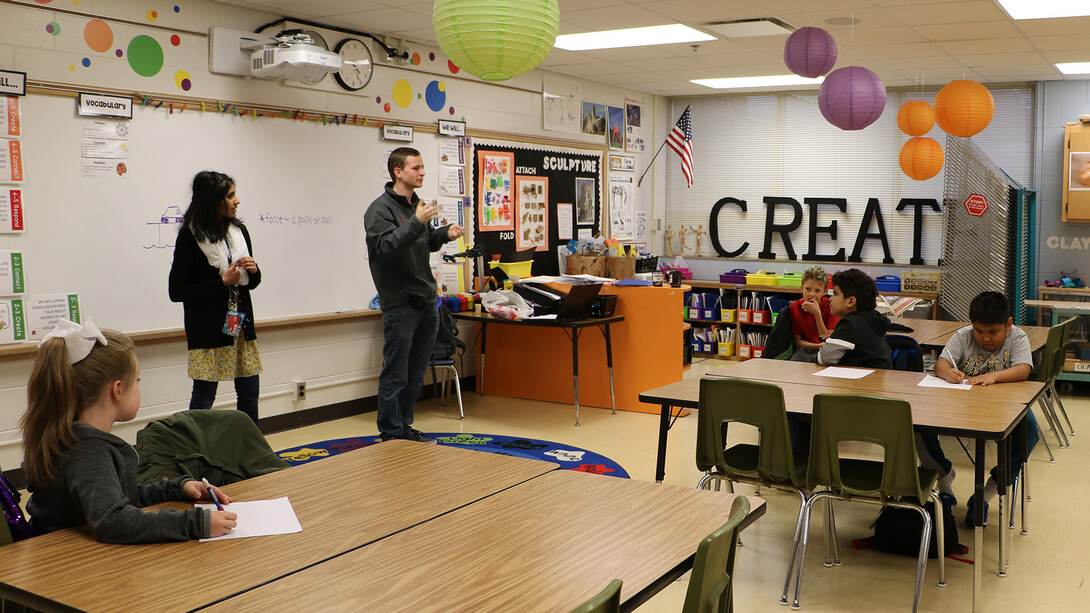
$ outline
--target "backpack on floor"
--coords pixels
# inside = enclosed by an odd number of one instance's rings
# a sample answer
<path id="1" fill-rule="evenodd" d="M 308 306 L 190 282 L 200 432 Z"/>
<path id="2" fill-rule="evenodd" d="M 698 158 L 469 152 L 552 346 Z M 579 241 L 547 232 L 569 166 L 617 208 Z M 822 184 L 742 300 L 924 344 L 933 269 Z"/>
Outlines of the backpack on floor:
<path id="1" fill-rule="evenodd" d="M 466 346 L 465 342 L 458 338 L 459 332 L 454 319 L 449 308 L 445 303 L 438 306 L 439 322 L 437 337 L 433 346 L 432 355 L 432 360 L 450 358 L 457 352 L 460 357 L 464 353 Z"/>
<path id="2" fill-rule="evenodd" d="M 19 505 L 21 495 L 0 472 L 0 507 L 3 511 L 6 527 L 0 526 L 0 544 L 6 544 L 36 536 L 28 524 Z"/>
<path id="3" fill-rule="evenodd" d="M 885 507 L 875 521 L 874 528 L 875 532 L 873 536 L 852 542 L 855 548 L 872 548 L 908 557 L 918 557 L 923 520 L 916 510 L 892 507 Z M 944 538 L 943 555 L 946 556 L 963 549 L 958 540 L 957 523 L 952 514 L 944 512 Z M 937 527 L 935 523 L 934 503 L 930 501 L 925 504 L 925 508 L 932 518 L 932 533 L 929 545 L 928 558 L 936 559 Z"/>

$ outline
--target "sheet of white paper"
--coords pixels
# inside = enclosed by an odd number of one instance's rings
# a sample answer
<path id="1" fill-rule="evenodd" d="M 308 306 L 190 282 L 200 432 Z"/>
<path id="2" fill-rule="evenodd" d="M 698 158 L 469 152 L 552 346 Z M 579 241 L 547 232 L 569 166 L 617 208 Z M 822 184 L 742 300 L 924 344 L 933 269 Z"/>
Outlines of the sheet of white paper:
<path id="1" fill-rule="evenodd" d="M 954 384 L 932 375 L 926 375 L 917 385 L 921 387 L 929 387 L 953 389 L 964 390 L 970 390 L 973 386 L 965 382 Z"/>
<path id="2" fill-rule="evenodd" d="M 224 506 L 225 510 L 238 514 L 236 527 L 229 533 L 222 536 L 199 540 L 202 542 L 301 532 L 302 528 L 287 496 L 276 499 L 256 501 L 236 502 Z M 215 509 L 215 504 L 196 504 L 195 507 Z"/>
<path id="3" fill-rule="evenodd" d="M 864 370 L 852 368 L 834 367 L 828 367 L 813 374 L 817 376 L 850 379 L 860 379 L 874 372 L 873 370 Z"/>
<path id="4" fill-rule="evenodd" d="M 548 319 L 556 319 L 556 314 L 546 314 L 544 315 L 532 316 L 525 319 L 541 319 L 543 320 Z"/>

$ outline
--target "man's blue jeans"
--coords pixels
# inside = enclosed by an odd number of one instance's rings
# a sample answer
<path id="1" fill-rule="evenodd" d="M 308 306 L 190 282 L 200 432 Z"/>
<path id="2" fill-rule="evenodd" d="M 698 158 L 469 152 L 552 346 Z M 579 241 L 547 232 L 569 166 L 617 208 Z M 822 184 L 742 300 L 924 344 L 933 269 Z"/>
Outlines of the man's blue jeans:
<path id="1" fill-rule="evenodd" d="M 414 405 L 420 391 L 424 374 L 431 359 L 432 348 L 438 332 L 438 311 L 432 302 L 421 308 L 406 304 L 383 310 L 384 344 L 383 350 L 384 364 L 380 375 L 378 393 L 377 425 L 380 434 L 390 437 L 398 437 L 407 435 L 414 420 Z"/>

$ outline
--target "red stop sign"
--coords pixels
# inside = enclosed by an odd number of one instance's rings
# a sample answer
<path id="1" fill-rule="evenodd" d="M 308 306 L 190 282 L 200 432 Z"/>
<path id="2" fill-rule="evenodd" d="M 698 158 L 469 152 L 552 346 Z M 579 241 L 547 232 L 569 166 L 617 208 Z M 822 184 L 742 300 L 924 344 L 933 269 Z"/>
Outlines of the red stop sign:
<path id="1" fill-rule="evenodd" d="M 973 193 L 967 198 L 964 203 L 967 212 L 971 215 L 979 217 L 983 215 L 987 210 L 989 206 L 986 197 L 982 195 Z"/>

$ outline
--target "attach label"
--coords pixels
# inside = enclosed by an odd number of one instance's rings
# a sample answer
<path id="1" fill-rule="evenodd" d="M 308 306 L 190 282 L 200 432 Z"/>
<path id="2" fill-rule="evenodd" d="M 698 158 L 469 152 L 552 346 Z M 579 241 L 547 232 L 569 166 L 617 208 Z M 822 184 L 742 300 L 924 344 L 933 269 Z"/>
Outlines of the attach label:
<path id="1" fill-rule="evenodd" d="M 80 92 L 78 102 L 78 114 L 82 116 L 105 116 L 132 119 L 132 99 L 125 97 L 109 96 L 85 93 Z"/>
<path id="2" fill-rule="evenodd" d="M 440 135 L 459 136 L 466 136 L 466 122 L 461 121 L 445 120 L 440 119 L 438 122 L 438 131 Z"/>
<path id="3" fill-rule="evenodd" d="M 413 142 L 414 136 L 414 128 L 408 126 L 384 125 L 383 128 L 383 139 L 386 140 Z"/>
<path id="4" fill-rule="evenodd" d="M 8 95 L 25 96 L 26 92 L 26 73 L 17 71 L 0 70 L 0 95 Z"/>

